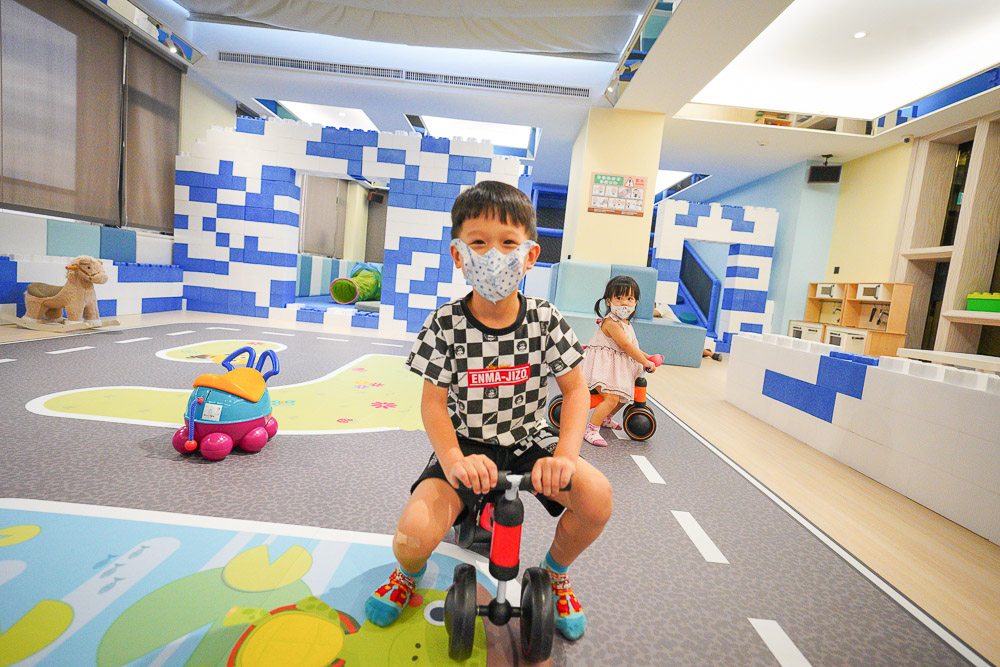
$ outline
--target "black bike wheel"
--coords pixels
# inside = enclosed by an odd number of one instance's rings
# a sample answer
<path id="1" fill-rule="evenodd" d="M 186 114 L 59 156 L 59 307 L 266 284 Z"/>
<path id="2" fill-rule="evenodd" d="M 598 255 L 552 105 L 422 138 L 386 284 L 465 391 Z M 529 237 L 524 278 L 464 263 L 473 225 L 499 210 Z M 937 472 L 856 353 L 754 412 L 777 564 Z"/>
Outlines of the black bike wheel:
<path id="1" fill-rule="evenodd" d="M 522 579 L 520 630 L 522 652 L 527 662 L 532 663 L 546 660 L 551 654 L 555 624 L 554 616 L 555 612 L 551 581 L 547 571 L 541 568 L 535 567 L 526 569 Z"/>
<path id="2" fill-rule="evenodd" d="M 563 397 L 558 397 L 551 402 L 549 406 L 548 413 L 549 420 L 555 428 L 559 428 L 561 413 L 561 408 L 563 401 Z"/>
<path id="3" fill-rule="evenodd" d="M 638 441 L 643 441 L 648 439 L 655 433 L 656 427 L 655 419 L 650 410 L 640 408 L 628 414 L 623 425 L 626 433 L 631 439 Z"/>
<path id="4" fill-rule="evenodd" d="M 466 563 L 456 565 L 453 583 L 448 590 L 445 602 L 445 625 L 449 638 L 449 656 L 455 661 L 464 661 L 471 655 L 474 643 L 477 614 L 476 593 L 476 578 L 474 566 Z"/>

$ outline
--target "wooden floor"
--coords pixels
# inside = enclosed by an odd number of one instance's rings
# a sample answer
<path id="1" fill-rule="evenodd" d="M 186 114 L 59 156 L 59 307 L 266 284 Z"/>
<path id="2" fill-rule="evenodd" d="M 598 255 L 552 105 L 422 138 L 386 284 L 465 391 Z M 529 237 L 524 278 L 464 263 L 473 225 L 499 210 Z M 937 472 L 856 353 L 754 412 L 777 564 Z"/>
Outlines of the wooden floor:
<path id="1" fill-rule="evenodd" d="M 664 365 L 649 377 L 651 395 L 831 537 L 990 661 L 1000 665 L 1000 546 L 997 546 L 725 402 L 726 361 L 705 360 L 700 369 Z M 123 327 L 194 322 L 233 322 L 260 325 L 263 320 L 214 314 L 181 312 L 121 317 Z M 269 328 L 325 331 L 378 337 L 378 332 L 323 325 L 268 321 Z M 8 326 L 0 326 L 0 343 L 52 336 Z"/>
<path id="2" fill-rule="evenodd" d="M 965 529 L 724 401 L 727 363 L 705 359 L 700 369 L 664 365 L 648 378 L 650 394 L 691 427 L 933 617 L 993 663 L 1000 664 L 1000 547 Z"/>

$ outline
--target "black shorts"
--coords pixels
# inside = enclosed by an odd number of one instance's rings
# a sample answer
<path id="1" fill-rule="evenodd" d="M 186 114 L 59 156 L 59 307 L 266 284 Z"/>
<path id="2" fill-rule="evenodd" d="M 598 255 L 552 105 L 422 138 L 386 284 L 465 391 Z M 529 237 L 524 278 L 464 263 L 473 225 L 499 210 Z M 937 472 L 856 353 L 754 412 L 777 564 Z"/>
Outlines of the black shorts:
<path id="1" fill-rule="evenodd" d="M 458 445 L 465 456 L 480 454 L 485 455 L 495 463 L 498 470 L 506 470 L 516 474 L 530 474 L 536 461 L 542 458 L 552 456 L 552 450 L 540 444 L 534 444 L 520 454 L 516 454 L 514 448 L 489 445 L 458 436 Z M 462 522 L 470 508 L 474 511 L 483 496 L 460 484 L 456 491 L 464 506 L 456 520 L 455 525 Z M 426 467 L 411 487 L 411 494 L 423 480 L 433 478 L 447 480 L 442 468 L 436 456 L 432 455 Z M 552 517 L 559 517 L 565 508 L 561 504 L 540 494 L 530 494 L 535 496 Z M 554 450 L 556 437 L 552 435 L 545 444 L 550 444 Z"/>

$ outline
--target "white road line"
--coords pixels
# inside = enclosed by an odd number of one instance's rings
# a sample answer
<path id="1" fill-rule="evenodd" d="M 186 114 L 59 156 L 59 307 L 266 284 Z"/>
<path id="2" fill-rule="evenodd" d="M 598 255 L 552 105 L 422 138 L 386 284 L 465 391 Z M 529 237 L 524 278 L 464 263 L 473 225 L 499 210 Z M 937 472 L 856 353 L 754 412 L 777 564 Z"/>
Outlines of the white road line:
<path id="1" fill-rule="evenodd" d="M 338 342 L 349 342 L 349 340 L 347 339 L 335 338 L 321 337 L 317 337 L 318 340 L 322 340 Z"/>
<path id="2" fill-rule="evenodd" d="M 212 330 L 217 330 L 234 331 L 238 331 L 240 330 L 236 328 L 226 327 L 208 327 L 205 329 Z"/>
<path id="3" fill-rule="evenodd" d="M 194 330 L 185 330 L 183 331 L 173 332 L 165 334 L 167 336 L 174 336 L 195 333 Z"/>
<path id="4" fill-rule="evenodd" d="M 114 341 L 118 344 L 125 344 L 143 341 L 147 340 L 151 340 L 151 337 L 140 337 L 136 338 L 118 341 Z"/>
<path id="5" fill-rule="evenodd" d="M 46 352 L 48 354 L 60 354 L 78 351 L 90 349 L 94 349 L 94 346 L 83 346 L 79 347 L 71 348 L 66 349 Z"/>
<path id="6" fill-rule="evenodd" d="M 372 345 L 390 347 L 398 348 L 402 348 L 405 346 L 398 344 L 384 343 L 376 342 L 372 342 Z"/>
<path id="7" fill-rule="evenodd" d="M 674 517 L 706 561 L 714 563 L 729 564 L 729 562 L 700 525 L 689 512 L 679 511 L 671 511 Z"/>
<path id="8" fill-rule="evenodd" d="M 650 483 L 659 484 L 665 484 L 665 482 L 653 466 L 645 456 L 637 455 L 631 455 L 633 459 Z"/>
<path id="9" fill-rule="evenodd" d="M 773 620 L 748 618 L 749 621 L 765 643 L 778 662 L 781 667 L 810 667 L 810 663 L 799 650 L 777 622 Z"/>
<path id="10" fill-rule="evenodd" d="M 10 362 L 17 361 L 14 359 L 10 358 L 6 358 L 4 359 L 0 359 L 0 364 Z"/>
<path id="11" fill-rule="evenodd" d="M 647 396 L 647 400 L 652 403 L 678 425 L 770 499 L 790 516 L 874 585 L 972 664 L 978 667 L 989 667 L 990 663 L 955 635 L 908 598 L 870 569 L 839 544 L 734 461 L 676 416 L 659 402 Z"/>
<path id="12" fill-rule="evenodd" d="M 623 427 L 623 429 L 619 430 L 610 429 L 615 437 L 620 440 L 625 440 L 629 439 Z"/>
<path id="13" fill-rule="evenodd" d="M 274 335 L 292 337 L 296 334 L 285 333 L 266 331 L 263 332 L 263 334 Z"/>

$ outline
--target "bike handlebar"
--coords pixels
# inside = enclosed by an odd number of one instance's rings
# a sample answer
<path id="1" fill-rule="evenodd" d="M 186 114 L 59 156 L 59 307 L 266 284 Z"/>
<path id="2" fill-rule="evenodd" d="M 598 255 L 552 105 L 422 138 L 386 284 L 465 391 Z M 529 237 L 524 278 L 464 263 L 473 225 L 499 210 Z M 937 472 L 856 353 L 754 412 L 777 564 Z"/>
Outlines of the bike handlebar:
<path id="1" fill-rule="evenodd" d="M 495 489 L 504 490 L 512 488 L 511 480 L 507 478 L 521 476 L 518 485 L 519 490 L 525 491 L 529 491 L 533 490 L 533 486 L 530 474 L 517 475 L 509 471 L 498 471 L 498 480 Z M 564 491 L 571 490 L 572 480 L 561 490 Z"/>

